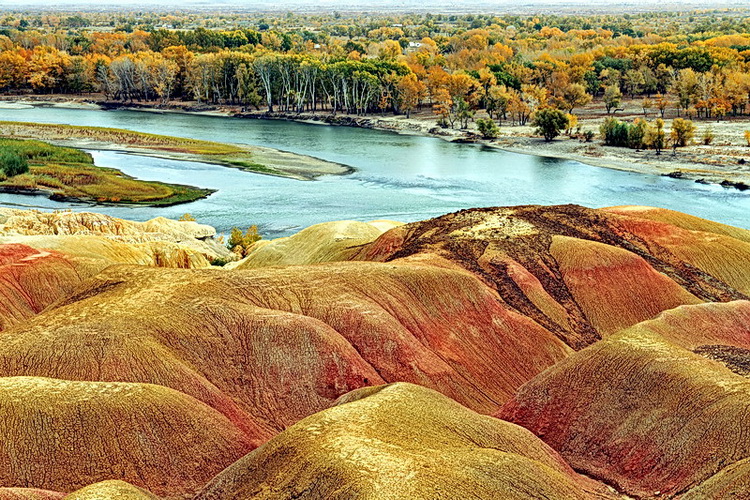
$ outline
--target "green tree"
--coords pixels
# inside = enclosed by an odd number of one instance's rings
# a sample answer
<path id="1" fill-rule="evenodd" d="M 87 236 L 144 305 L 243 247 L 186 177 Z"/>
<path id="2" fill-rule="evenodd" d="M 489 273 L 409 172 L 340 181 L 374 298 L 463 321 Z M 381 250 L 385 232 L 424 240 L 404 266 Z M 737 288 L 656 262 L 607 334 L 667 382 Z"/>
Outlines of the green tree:
<path id="1" fill-rule="evenodd" d="M 612 117 L 610 117 L 605 119 L 605 120 L 600 127 L 600 133 L 606 146 L 628 147 L 630 143 L 630 132 L 628 124 L 622 122 Z"/>
<path id="2" fill-rule="evenodd" d="M 473 119 L 475 113 L 470 107 L 468 102 L 462 97 L 458 97 L 454 102 L 455 112 L 455 117 L 459 122 L 461 129 L 467 129 L 469 120 Z"/>
<path id="3" fill-rule="evenodd" d="M 486 139 L 493 139 L 498 137 L 500 129 L 499 128 L 495 121 L 490 118 L 485 119 L 481 118 L 476 121 L 478 132 L 483 135 L 481 136 Z"/>
<path id="4" fill-rule="evenodd" d="M 551 108 L 544 108 L 536 112 L 532 123 L 536 128 L 536 133 L 542 134 L 547 142 L 551 141 L 567 128 L 568 120 L 566 113 L 557 109 Z"/>

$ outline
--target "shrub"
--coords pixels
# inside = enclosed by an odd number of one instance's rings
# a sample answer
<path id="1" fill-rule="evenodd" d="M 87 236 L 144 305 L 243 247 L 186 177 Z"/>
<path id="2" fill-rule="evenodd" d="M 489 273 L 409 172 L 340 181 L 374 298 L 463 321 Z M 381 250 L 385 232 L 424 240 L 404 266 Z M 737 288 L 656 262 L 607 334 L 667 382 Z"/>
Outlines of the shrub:
<path id="1" fill-rule="evenodd" d="M 693 140 L 695 130 L 695 124 L 690 120 L 679 118 L 673 119 L 670 135 L 675 146 L 683 147 Z"/>
<path id="2" fill-rule="evenodd" d="M 562 111 L 552 108 L 545 108 L 538 111 L 537 112 L 532 123 L 536 128 L 536 132 L 544 136 L 545 141 L 549 142 L 560 134 L 568 126 L 568 119 L 566 114 Z"/>
<path id="3" fill-rule="evenodd" d="M 710 145 L 713 141 L 715 137 L 714 133 L 711 127 L 707 127 L 709 128 L 705 129 L 701 137 L 701 140 L 704 145 Z"/>
<path id="4" fill-rule="evenodd" d="M 498 137 L 499 133 L 499 128 L 495 121 L 490 118 L 484 119 L 481 118 L 476 121 L 477 128 L 482 137 L 486 139 L 493 139 Z"/>
<path id="5" fill-rule="evenodd" d="M 195 217 L 194 217 L 189 213 L 185 213 L 177 220 L 182 221 L 196 221 Z"/>
<path id="6" fill-rule="evenodd" d="M 595 136 L 595 132 L 590 130 L 588 130 L 583 133 L 583 137 L 586 143 L 587 142 L 592 142 L 592 141 Z"/>
<path id="7" fill-rule="evenodd" d="M 0 152 L 0 169 L 5 177 L 13 177 L 22 174 L 29 172 L 29 168 L 27 159 L 11 149 L 3 148 Z"/>
<path id="8" fill-rule="evenodd" d="M 744 133 L 744 136 L 748 146 L 750 146 L 750 130 L 746 130 Z"/>
<path id="9" fill-rule="evenodd" d="M 607 118 L 600 127 L 600 132 L 604 140 L 605 145 L 621 147 L 625 147 L 629 146 L 629 125 L 614 118 Z"/>
<path id="10" fill-rule="evenodd" d="M 628 126 L 626 125 L 628 129 L 628 147 L 635 149 L 640 149 L 645 147 L 644 140 L 648 125 L 645 120 L 638 118 L 632 125 Z"/>
<path id="11" fill-rule="evenodd" d="M 229 241 L 226 247 L 242 256 L 245 256 L 249 248 L 256 242 L 263 238 L 258 233 L 257 226 L 253 225 L 243 234 L 242 230 L 236 227 L 231 229 Z"/>

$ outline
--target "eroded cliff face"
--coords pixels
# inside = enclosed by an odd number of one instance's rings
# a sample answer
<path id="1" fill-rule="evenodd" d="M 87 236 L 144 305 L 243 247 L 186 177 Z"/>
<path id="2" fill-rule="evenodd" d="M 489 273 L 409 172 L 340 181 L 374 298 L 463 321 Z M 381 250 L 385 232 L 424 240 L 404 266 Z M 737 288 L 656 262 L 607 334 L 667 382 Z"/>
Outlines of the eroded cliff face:
<path id="1" fill-rule="evenodd" d="M 721 359 L 721 347 L 732 344 L 742 363 L 750 361 L 750 336 L 736 331 L 738 317 L 747 318 L 750 302 L 740 301 L 724 304 L 686 306 L 619 333 L 577 353 L 525 384 L 497 415 L 531 430 L 564 457 L 576 469 L 614 485 L 621 491 L 639 497 L 682 494 L 718 474 L 705 488 L 710 492 L 737 472 L 723 471 L 727 466 L 750 457 L 750 442 L 746 430 L 750 422 L 747 407 L 750 400 L 750 380 L 732 370 L 738 359 Z M 694 349 L 697 344 L 710 344 L 711 350 Z M 747 485 L 734 485 L 740 487 L 747 494 Z M 711 326 L 699 331 L 701 325 Z"/>
<path id="2" fill-rule="evenodd" d="M 369 222 L 347 221 L 335 221 L 313 225 L 291 236 L 268 241 L 262 239 L 252 247 L 246 258 L 236 264 L 235 268 L 242 269 L 287 265 L 300 265 L 349 260 L 362 246 L 372 242 L 383 233 L 402 224 L 394 221 L 381 220 Z"/>
<path id="3" fill-rule="evenodd" d="M 153 265 L 164 267 L 206 267 L 210 259 L 231 257 L 229 250 L 214 239 L 216 232 L 213 227 L 190 221 L 177 221 L 160 217 L 144 222 L 129 221 L 91 212 L 72 212 L 68 211 L 46 212 L 0 208 L 0 243 L 12 240 L 40 248 L 44 245 L 62 246 L 69 255 L 85 254 L 87 242 L 98 241 L 93 238 L 71 239 L 63 238 L 69 236 L 102 238 L 107 242 L 113 242 L 108 252 L 95 247 L 88 253 L 94 257 L 107 257 L 121 263 L 128 263 L 131 256 L 123 255 L 118 260 L 118 251 L 127 254 L 127 246 L 149 256 Z M 126 245 L 117 245 L 113 243 L 121 243 Z M 77 247 L 83 247 L 77 252 Z"/>
<path id="4" fill-rule="evenodd" d="M 159 384 L 179 389 L 210 404 L 214 398 L 226 405 L 213 388 L 229 396 L 261 428 L 277 431 L 306 416 L 327 407 L 340 395 L 363 386 L 403 380 L 435 388 L 474 409 L 488 413 L 496 410 L 522 383 L 568 355 L 571 349 L 543 328 L 499 303 L 496 294 L 470 273 L 449 264 L 443 267 L 414 258 L 392 263 L 335 263 L 304 267 L 271 268 L 246 271 L 156 269 L 125 266 L 108 268 L 46 313 L 4 333 L 5 343 L 0 346 L 0 375 L 34 375 L 73 379 L 126 380 Z M 74 352 L 65 348 L 66 344 L 80 346 Z"/>
<path id="5" fill-rule="evenodd" d="M 620 329 L 651 318 L 663 310 L 704 301 L 725 301 L 749 298 L 750 232 L 672 212 L 641 207 L 625 207 L 597 210 L 569 205 L 548 207 L 532 206 L 467 210 L 392 229 L 361 249 L 355 258 L 363 260 L 389 261 L 417 254 L 433 253 L 454 262 L 477 275 L 498 292 L 507 305 L 545 327 L 575 349 L 583 348 Z"/>
<path id="6" fill-rule="evenodd" d="M 0 298 L 0 331 L 40 312 L 57 300 L 69 294 L 84 281 L 113 264 L 131 264 L 156 267 L 195 268 L 210 267 L 210 260 L 227 257 L 230 252 L 213 240 L 215 232 L 211 227 L 189 222 L 172 221 L 160 218 L 143 223 L 133 222 L 92 213 L 57 212 L 53 213 L 0 208 Z"/>
<path id="7" fill-rule="evenodd" d="M 116 476 L 126 481 L 135 482 L 159 495 L 173 496 L 193 492 L 219 471 L 255 447 L 253 441 L 219 412 L 178 391 L 155 385 L 118 382 L 73 381 L 38 377 L 3 377 L 0 381 L 0 402 L 5 417 L 0 421 L 0 484 L 17 487 L 32 487 L 65 492 Z"/>
<path id="8" fill-rule="evenodd" d="M 200 269 L 209 263 L 212 231 L 195 224 L 160 220 L 136 223 L 86 214 L 0 213 L 0 444 L 0 498 L 98 498 L 116 494 L 124 498 L 397 498 L 460 498 L 475 494 L 485 498 L 607 498 L 619 491 L 635 497 L 748 493 L 744 477 L 750 452 L 744 431 L 750 369 L 750 232 L 659 209 L 627 206 L 596 210 L 576 206 L 472 209 L 413 224 L 341 222 L 316 225 L 294 236 L 257 245 L 237 268 Z"/>

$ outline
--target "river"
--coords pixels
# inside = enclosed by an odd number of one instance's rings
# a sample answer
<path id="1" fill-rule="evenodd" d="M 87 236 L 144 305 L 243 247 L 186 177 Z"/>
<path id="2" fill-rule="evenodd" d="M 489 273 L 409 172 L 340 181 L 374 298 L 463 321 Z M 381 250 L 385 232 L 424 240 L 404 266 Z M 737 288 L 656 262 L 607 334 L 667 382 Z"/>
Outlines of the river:
<path id="1" fill-rule="evenodd" d="M 124 111 L 108 111 L 37 107 L 24 109 L 0 109 L 0 120 L 7 120 L 111 127 L 208 140 L 254 144 L 315 156 L 355 167 L 358 171 L 348 176 L 328 176 L 306 182 L 255 174 L 219 166 L 144 157 L 106 151 L 91 151 L 97 165 L 116 168 L 140 179 L 186 184 L 219 190 L 206 199 L 172 207 L 113 207 L 53 202 L 43 197 L 0 194 L 0 205 L 95 211 L 133 220 L 145 220 L 158 216 L 176 218 L 186 212 L 225 233 L 233 226 L 244 228 L 256 223 L 264 237 L 285 236 L 318 222 L 348 219 L 360 220 L 389 219 L 411 222 L 470 207 L 528 204 L 558 204 L 573 203 L 594 207 L 629 204 L 659 206 L 750 229 L 750 193 L 666 177 L 625 172 L 589 166 L 579 162 L 505 152 L 479 145 L 451 143 L 435 138 L 353 128 L 324 126 L 282 121 L 246 120 L 237 118 Z"/>

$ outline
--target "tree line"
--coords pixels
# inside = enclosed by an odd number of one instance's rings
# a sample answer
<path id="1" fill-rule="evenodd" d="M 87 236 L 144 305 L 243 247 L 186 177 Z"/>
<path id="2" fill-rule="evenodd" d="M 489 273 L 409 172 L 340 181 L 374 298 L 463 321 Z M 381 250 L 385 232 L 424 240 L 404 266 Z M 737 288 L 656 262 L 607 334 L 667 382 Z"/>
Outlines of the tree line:
<path id="1" fill-rule="evenodd" d="M 126 102 L 148 101 L 166 105 L 171 99 L 192 100 L 210 104 L 231 104 L 287 113 L 322 112 L 362 114 L 391 112 L 408 114 L 428 105 L 444 125 L 465 127 L 477 109 L 484 109 L 493 120 L 526 124 L 538 110 L 553 107 L 571 114 L 594 99 L 601 99 L 607 113 L 615 113 L 625 96 L 642 98 L 643 115 L 674 109 L 679 116 L 713 118 L 750 112 L 750 37 L 740 34 L 720 35 L 688 43 L 674 43 L 655 36 L 637 39 L 602 28 L 564 30 L 543 25 L 531 37 L 512 36 L 506 27 L 468 29 L 452 35 L 403 42 L 399 28 L 380 27 L 367 34 L 369 38 L 332 39 L 300 34 L 246 29 L 214 31 L 208 29 L 95 32 L 80 31 L 70 34 L 9 31 L 0 36 L 0 92 L 73 93 L 101 92 L 108 99 Z"/>

